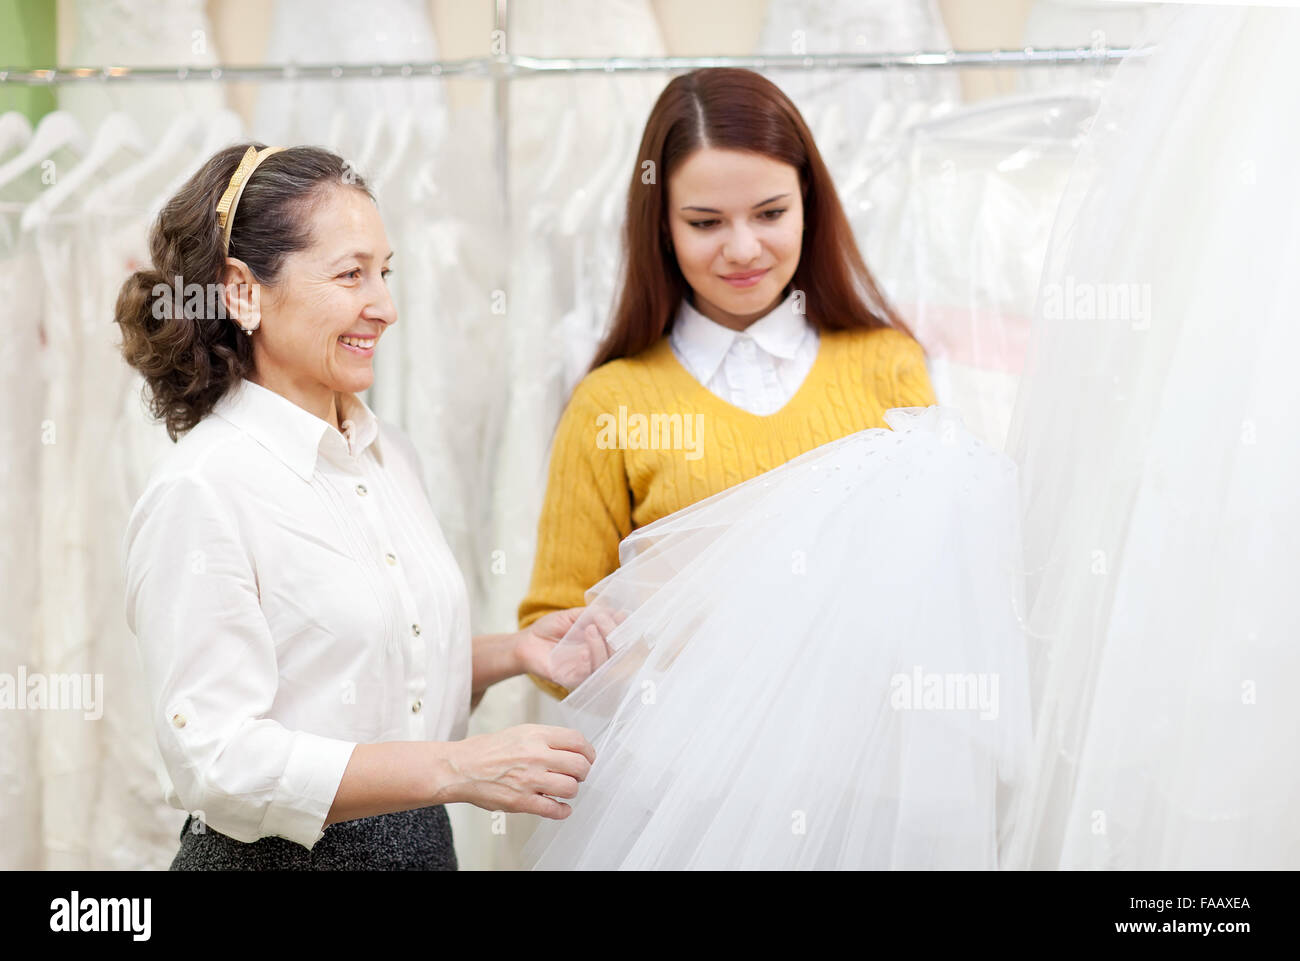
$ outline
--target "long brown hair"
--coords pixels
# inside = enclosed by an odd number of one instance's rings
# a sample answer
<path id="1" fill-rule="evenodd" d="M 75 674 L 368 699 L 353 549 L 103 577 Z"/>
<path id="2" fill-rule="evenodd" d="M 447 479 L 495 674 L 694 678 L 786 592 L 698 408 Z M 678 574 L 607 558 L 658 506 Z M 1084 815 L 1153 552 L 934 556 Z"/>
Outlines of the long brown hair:
<path id="1" fill-rule="evenodd" d="M 756 152 L 797 168 L 804 204 L 804 229 L 800 259 L 789 288 L 803 291 L 807 319 L 818 330 L 871 329 L 890 326 L 911 333 L 881 292 L 861 256 L 832 181 L 807 126 L 794 104 L 775 84 L 754 71 L 731 68 L 707 68 L 676 77 L 662 91 L 647 121 L 629 188 L 623 240 L 624 257 L 622 283 L 611 327 L 598 349 L 591 370 L 613 359 L 636 355 L 668 332 L 681 301 L 691 292 L 674 255 L 668 221 L 667 184 L 674 171 L 696 150 L 708 147 Z"/>

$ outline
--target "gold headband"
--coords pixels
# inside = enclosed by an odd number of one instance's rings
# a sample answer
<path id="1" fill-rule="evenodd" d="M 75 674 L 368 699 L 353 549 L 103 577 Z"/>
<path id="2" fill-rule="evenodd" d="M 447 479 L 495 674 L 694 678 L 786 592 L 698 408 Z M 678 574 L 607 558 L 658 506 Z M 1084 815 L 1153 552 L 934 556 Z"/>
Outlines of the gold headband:
<path id="1" fill-rule="evenodd" d="M 223 232 L 223 250 L 228 252 L 235 212 L 243 191 L 257 167 L 270 156 L 286 149 L 285 147 L 269 147 L 259 151 L 254 147 L 249 147 L 231 178 L 228 186 L 217 206 L 218 223 Z"/>

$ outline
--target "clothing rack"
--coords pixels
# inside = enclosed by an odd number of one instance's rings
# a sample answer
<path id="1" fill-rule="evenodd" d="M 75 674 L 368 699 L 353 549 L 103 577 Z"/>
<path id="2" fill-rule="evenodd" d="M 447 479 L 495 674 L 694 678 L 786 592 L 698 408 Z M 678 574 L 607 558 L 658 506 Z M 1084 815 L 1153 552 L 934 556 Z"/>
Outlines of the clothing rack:
<path id="1" fill-rule="evenodd" d="M 1127 48 L 1094 43 L 1088 47 L 893 52 L 691 57 L 625 57 L 591 58 L 536 57 L 502 52 L 491 56 L 412 63 L 228 65 L 208 68 L 107 66 L 99 67 L 0 68 L 0 85 L 47 86 L 73 84 L 119 84 L 165 82 L 272 82 L 477 77 L 492 81 L 497 184 L 509 219 L 509 176 L 507 157 L 510 80 L 560 74 L 651 74 L 717 67 L 733 67 L 764 71 L 960 69 L 967 68 L 1052 67 L 1093 64 L 1099 67 L 1133 56 L 1147 56 L 1155 47 Z M 508 37 L 509 0 L 494 0 L 494 35 Z"/>
<path id="2" fill-rule="evenodd" d="M 35 86 L 87 83 L 210 82 L 248 82 L 443 77 L 514 77 L 545 74 L 677 72 L 710 67 L 727 67 L 783 71 L 855 69 L 996 68 L 1116 63 L 1128 56 L 1147 56 L 1154 48 L 1096 47 L 957 51 L 919 51 L 904 53 L 664 57 L 559 58 L 509 54 L 453 60 L 405 63 L 331 64 L 266 64 L 245 66 L 183 67 L 135 67 L 125 66 L 0 69 L 0 83 Z"/>
<path id="3" fill-rule="evenodd" d="M 551 74 L 673 72 L 712 67 L 728 67 L 781 71 L 862 69 L 1003 68 L 1115 63 L 1130 55 L 1145 56 L 1154 48 L 1112 48 L 1097 40 L 1087 47 L 1070 48 L 956 51 L 916 51 L 908 53 L 854 53 L 759 56 L 562 58 L 513 54 L 507 49 L 510 21 L 510 0 L 493 0 L 493 42 L 502 46 L 493 56 L 416 63 L 320 64 L 287 64 L 201 68 L 120 66 L 24 69 L 0 68 L 0 83 L 33 86 L 82 83 L 217 82 L 258 82 L 402 78 L 482 77 L 491 80 L 497 177 L 505 218 L 509 220 L 509 173 L 506 160 L 509 137 L 509 86 L 512 79 Z"/>

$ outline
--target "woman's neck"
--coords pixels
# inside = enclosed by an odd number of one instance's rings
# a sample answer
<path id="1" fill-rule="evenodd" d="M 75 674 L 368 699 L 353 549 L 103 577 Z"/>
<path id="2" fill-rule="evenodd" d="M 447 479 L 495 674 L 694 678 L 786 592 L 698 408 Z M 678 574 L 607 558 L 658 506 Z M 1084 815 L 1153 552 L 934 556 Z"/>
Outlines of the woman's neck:
<path id="1" fill-rule="evenodd" d="M 249 380 L 284 397 L 303 409 L 324 421 L 336 430 L 341 432 L 336 392 L 322 384 L 299 384 L 286 377 L 266 376 L 254 371 L 247 376 Z"/>

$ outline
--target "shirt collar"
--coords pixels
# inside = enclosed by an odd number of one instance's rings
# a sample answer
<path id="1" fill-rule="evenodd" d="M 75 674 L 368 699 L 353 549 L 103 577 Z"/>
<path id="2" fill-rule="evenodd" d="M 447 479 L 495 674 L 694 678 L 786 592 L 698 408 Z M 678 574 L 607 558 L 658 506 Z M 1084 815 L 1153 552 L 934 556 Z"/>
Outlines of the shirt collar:
<path id="1" fill-rule="evenodd" d="M 680 304 L 670 336 L 674 345 L 698 373 L 700 381 L 707 382 L 715 374 L 738 336 L 742 333 L 752 338 L 758 346 L 771 355 L 784 359 L 792 359 L 796 354 L 799 346 L 811 327 L 805 315 L 795 309 L 793 292 L 766 315 L 750 324 L 743 332 L 734 331 L 704 316 L 684 298 Z"/>
<path id="2" fill-rule="evenodd" d="M 214 407 L 214 412 L 251 437 L 285 463 L 305 480 L 309 480 L 315 471 L 318 456 L 324 454 L 332 459 L 356 457 L 373 444 L 376 456 L 381 455 L 378 440 L 378 420 L 371 410 L 354 394 L 337 394 L 342 434 L 326 422 L 278 393 L 245 379 L 233 385 Z"/>

